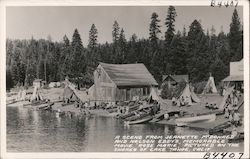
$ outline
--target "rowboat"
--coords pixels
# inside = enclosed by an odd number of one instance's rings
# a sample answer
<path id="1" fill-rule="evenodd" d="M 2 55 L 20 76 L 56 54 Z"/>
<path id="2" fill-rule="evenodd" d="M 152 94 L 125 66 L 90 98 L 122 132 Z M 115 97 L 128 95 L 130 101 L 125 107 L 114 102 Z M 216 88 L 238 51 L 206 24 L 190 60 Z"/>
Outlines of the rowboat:
<path id="1" fill-rule="evenodd" d="M 125 121 L 126 126 L 127 125 L 140 124 L 147 122 L 153 119 L 153 117 L 151 116 L 145 116 L 145 117 L 137 119 L 138 120 L 129 121 Z"/>
<path id="2" fill-rule="evenodd" d="M 189 123 L 205 122 L 211 122 L 215 120 L 216 118 L 216 114 L 208 114 L 206 115 L 201 115 L 197 116 L 185 117 L 175 119 L 175 122 L 177 126 L 184 126 L 188 124 Z"/>

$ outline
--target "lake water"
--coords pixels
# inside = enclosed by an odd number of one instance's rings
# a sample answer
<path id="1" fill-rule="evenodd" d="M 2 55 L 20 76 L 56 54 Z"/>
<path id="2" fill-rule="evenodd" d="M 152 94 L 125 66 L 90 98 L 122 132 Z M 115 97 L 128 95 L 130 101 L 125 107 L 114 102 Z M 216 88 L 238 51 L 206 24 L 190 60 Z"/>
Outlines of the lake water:
<path id="1" fill-rule="evenodd" d="M 35 111 L 31 109 L 19 107 L 7 107 L 7 151 L 10 152 L 114 152 L 114 138 L 118 135 L 122 136 L 124 135 L 137 136 L 156 135 L 160 136 L 175 135 L 187 135 L 208 134 L 204 131 L 178 127 L 170 127 L 168 126 L 150 123 L 137 125 L 125 126 L 121 120 L 109 117 L 97 117 L 93 116 L 87 117 L 72 117 L 74 118 L 65 117 L 57 118 L 55 113 L 47 111 Z M 219 151 L 242 151 L 243 143 L 241 143 L 239 148 L 227 149 L 219 149 Z"/>

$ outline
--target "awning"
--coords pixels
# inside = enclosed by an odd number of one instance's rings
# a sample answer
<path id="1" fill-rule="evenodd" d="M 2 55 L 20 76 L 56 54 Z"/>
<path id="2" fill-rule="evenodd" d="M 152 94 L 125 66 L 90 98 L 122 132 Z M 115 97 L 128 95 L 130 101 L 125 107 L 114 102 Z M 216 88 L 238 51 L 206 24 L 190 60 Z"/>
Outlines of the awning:
<path id="1" fill-rule="evenodd" d="M 224 82 L 237 81 L 244 81 L 244 79 L 243 75 L 234 76 L 230 75 L 232 76 L 229 76 L 222 80 Z"/>

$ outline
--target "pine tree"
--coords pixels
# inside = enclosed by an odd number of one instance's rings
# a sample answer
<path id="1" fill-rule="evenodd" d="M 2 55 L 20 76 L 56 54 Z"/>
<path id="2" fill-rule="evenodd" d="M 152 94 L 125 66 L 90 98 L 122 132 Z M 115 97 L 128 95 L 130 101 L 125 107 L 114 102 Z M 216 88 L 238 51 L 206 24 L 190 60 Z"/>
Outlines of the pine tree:
<path id="1" fill-rule="evenodd" d="M 98 34 L 97 36 L 98 32 L 96 27 L 93 23 L 89 32 L 89 39 L 88 48 L 93 49 L 96 47 L 97 47 L 97 40 Z"/>
<path id="2" fill-rule="evenodd" d="M 122 28 L 119 36 L 118 45 L 119 45 L 117 51 L 117 62 L 120 63 L 124 63 L 125 61 L 126 55 L 127 57 L 126 52 L 127 54 L 126 49 L 126 40 L 123 28 Z"/>
<path id="3" fill-rule="evenodd" d="M 187 73 L 186 62 L 187 55 L 186 51 L 187 47 L 187 42 L 184 37 L 182 37 L 180 32 L 177 32 L 177 33 L 173 38 L 171 45 L 170 44 L 171 49 L 169 51 L 169 60 L 168 60 L 171 65 L 171 67 L 169 69 L 169 73 L 172 74 L 177 74 L 175 75 L 181 74 L 185 74 Z"/>
<path id="4" fill-rule="evenodd" d="M 151 17 L 151 21 L 149 30 L 149 34 L 150 34 L 149 38 L 151 45 L 152 48 L 156 49 L 158 47 L 159 33 L 161 33 L 160 26 L 159 24 L 160 20 L 158 18 L 158 14 L 154 12 Z"/>
<path id="5" fill-rule="evenodd" d="M 229 38 L 230 51 L 231 55 L 231 61 L 236 61 L 242 59 L 243 57 L 242 53 L 240 53 L 240 50 L 242 47 L 243 46 L 239 44 L 242 43 L 243 39 L 243 37 L 241 33 L 241 26 L 239 17 L 236 9 L 235 9 L 232 16 L 232 21 L 230 25 L 230 30 L 228 38 Z"/>
<path id="6" fill-rule="evenodd" d="M 114 21 L 112 34 L 113 42 L 113 43 L 117 43 L 119 39 L 120 29 L 119 25 L 117 21 Z"/>
<path id="7" fill-rule="evenodd" d="M 60 64 L 61 68 L 60 66 L 60 80 L 64 80 L 67 75 L 68 77 L 70 70 L 70 66 L 69 68 L 70 64 L 70 42 L 67 36 L 65 35 L 64 34 L 63 41 L 63 42 L 61 46 Z"/>
<path id="8" fill-rule="evenodd" d="M 158 44 L 159 42 L 159 37 L 158 37 L 161 32 L 159 23 L 160 21 L 158 18 L 158 17 L 157 13 L 154 12 L 151 17 L 151 21 L 149 31 L 150 37 L 149 35 L 150 49 L 150 53 L 147 53 L 149 54 L 145 56 L 147 57 L 146 59 L 150 65 L 149 69 L 158 82 L 161 82 L 161 73 L 162 63 L 160 59 L 161 59 L 161 51 Z"/>
<path id="9" fill-rule="evenodd" d="M 171 6 L 168 8 L 168 12 L 165 24 L 167 28 L 167 31 L 165 33 L 165 43 L 168 47 L 170 45 L 172 40 L 174 36 L 175 29 L 174 26 L 175 28 L 174 21 L 175 23 L 175 18 L 177 15 L 176 10 L 175 12 L 175 7 L 173 6 Z"/>
<path id="10" fill-rule="evenodd" d="M 71 46 L 71 60 L 70 62 L 71 66 L 70 68 L 71 72 L 71 76 L 76 79 L 76 82 L 78 86 L 78 89 L 80 89 L 80 79 L 86 71 L 86 61 L 85 57 L 84 50 L 81 39 L 80 34 L 79 34 L 77 29 L 75 29 L 72 39 Z"/>
<path id="11" fill-rule="evenodd" d="M 209 66 L 211 63 L 208 47 L 209 43 L 209 37 L 205 36 L 201 24 L 196 20 L 194 20 L 190 26 L 190 30 L 189 30 L 187 39 L 188 41 L 188 46 L 187 53 L 188 51 L 187 57 L 188 55 L 187 62 L 187 68 L 192 82 L 196 82 L 201 81 L 206 79 L 206 75 L 209 71 Z"/>
<path id="12" fill-rule="evenodd" d="M 174 6 L 170 6 L 168 9 L 168 11 L 165 23 L 167 29 L 165 33 L 164 49 L 164 53 L 162 59 L 163 57 L 163 65 L 166 67 L 163 67 L 163 72 L 169 74 L 171 72 L 170 69 L 172 66 L 171 67 L 171 62 L 169 61 L 170 57 L 169 58 L 171 50 L 170 46 L 174 36 L 175 28 L 174 21 L 175 23 L 175 18 L 177 15 L 176 11 Z"/>
<path id="13" fill-rule="evenodd" d="M 93 23 L 89 32 L 89 41 L 87 55 L 88 58 L 87 69 L 88 74 L 94 73 L 93 72 L 98 63 L 99 58 L 98 49 L 97 51 L 98 44 L 97 40 L 98 36 L 98 32 L 96 27 Z M 87 77 L 86 79 L 88 79 Z"/>
<path id="14" fill-rule="evenodd" d="M 137 38 L 136 34 L 133 34 L 130 39 L 128 43 L 128 52 L 126 60 L 126 63 L 133 63 L 137 62 L 139 57 L 137 55 Z"/>

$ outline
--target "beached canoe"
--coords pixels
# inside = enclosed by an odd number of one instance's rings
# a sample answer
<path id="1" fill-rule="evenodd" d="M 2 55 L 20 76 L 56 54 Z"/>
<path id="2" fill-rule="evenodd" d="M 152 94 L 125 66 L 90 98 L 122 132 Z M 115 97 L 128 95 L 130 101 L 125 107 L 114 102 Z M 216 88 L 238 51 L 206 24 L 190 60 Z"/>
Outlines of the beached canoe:
<path id="1" fill-rule="evenodd" d="M 216 114 L 208 114 L 206 115 L 194 116 L 188 117 L 184 117 L 175 119 L 175 122 L 177 126 L 183 126 L 188 124 L 189 123 L 204 122 L 210 122 L 215 120 L 216 118 Z"/>
<path id="2" fill-rule="evenodd" d="M 241 133 L 236 136 L 236 137 L 229 139 L 228 140 L 229 143 L 235 143 L 240 142 L 244 140 L 244 133 Z"/>
<path id="3" fill-rule="evenodd" d="M 151 116 L 145 116 L 145 117 L 137 119 L 138 120 L 129 121 L 125 121 L 125 124 L 130 125 L 136 124 L 140 124 L 148 122 L 154 118 Z"/>
<path id="4" fill-rule="evenodd" d="M 165 116 L 166 112 L 161 112 L 157 114 L 155 114 L 153 118 L 150 122 L 157 122 L 164 119 L 164 114 Z"/>

